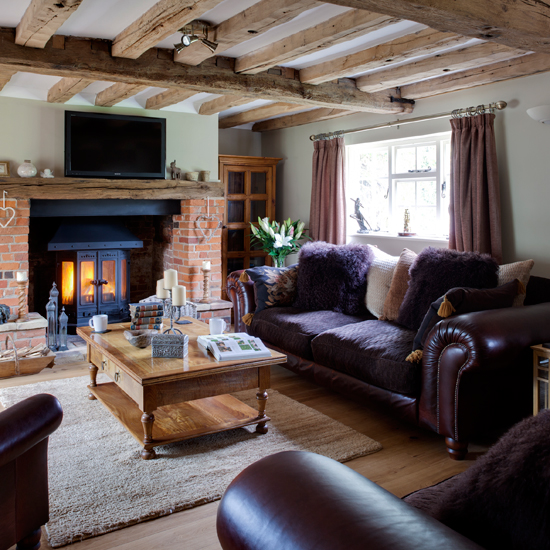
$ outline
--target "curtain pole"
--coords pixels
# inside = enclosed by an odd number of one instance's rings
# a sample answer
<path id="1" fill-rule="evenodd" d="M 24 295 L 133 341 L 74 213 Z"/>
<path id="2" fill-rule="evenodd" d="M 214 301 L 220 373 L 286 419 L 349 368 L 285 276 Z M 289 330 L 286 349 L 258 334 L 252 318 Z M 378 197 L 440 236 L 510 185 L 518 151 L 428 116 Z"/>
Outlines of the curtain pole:
<path id="1" fill-rule="evenodd" d="M 480 105 L 476 107 L 470 107 L 462 109 L 457 109 L 448 113 L 444 113 L 390 122 L 367 127 L 358 128 L 350 130 L 342 130 L 334 132 L 324 133 L 309 136 L 310 140 L 314 141 L 330 139 L 348 134 L 361 132 L 390 127 L 437 119 L 450 117 L 457 118 L 468 116 L 474 116 L 488 111 L 501 110 L 505 109 L 508 104 L 504 101 L 499 101 L 486 105 Z"/>

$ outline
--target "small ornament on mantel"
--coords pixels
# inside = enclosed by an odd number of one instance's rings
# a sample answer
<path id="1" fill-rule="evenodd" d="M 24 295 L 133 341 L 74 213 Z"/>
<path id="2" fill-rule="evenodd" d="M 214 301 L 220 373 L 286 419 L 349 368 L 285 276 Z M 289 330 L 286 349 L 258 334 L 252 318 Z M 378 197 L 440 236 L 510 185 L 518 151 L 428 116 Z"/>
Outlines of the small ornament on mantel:
<path id="1" fill-rule="evenodd" d="M 176 164 L 176 160 L 174 160 L 174 161 L 170 163 L 171 177 L 172 180 L 181 180 L 183 175 L 182 172 L 181 168 L 177 167 Z"/>
<path id="2" fill-rule="evenodd" d="M 54 175 L 52 170 L 48 168 L 47 168 L 40 172 L 41 177 L 44 178 L 54 178 Z"/>
<path id="3" fill-rule="evenodd" d="M 398 235 L 401 236 L 414 236 L 417 234 L 415 233 L 410 231 L 410 214 L 409 209 L 405 209 L 404 216 L 404 228 L 403 232 L 399 232 Z"/>

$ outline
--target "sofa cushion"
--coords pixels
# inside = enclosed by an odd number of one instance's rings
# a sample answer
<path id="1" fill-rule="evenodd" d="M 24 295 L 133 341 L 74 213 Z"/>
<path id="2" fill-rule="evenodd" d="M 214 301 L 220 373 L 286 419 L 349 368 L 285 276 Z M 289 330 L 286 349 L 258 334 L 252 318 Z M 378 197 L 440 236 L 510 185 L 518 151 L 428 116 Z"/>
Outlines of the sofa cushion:
<path id="1" fill-rule="evenodd" d="M 389 291 L 384 303 L 383 309 L 382 320 L 393 321 L 397 320 L 400 307 L 407 291 L 410 277 L 409 270 L 417 256 L 415 252 L 405 248 L 400 255 L 394 271 Z"/>
<path id="2" fill-rule="evenodd" d="M 418 365 L 410 363 L 405 360 L 411 349 L 415 332 L 391 322 L 369 320 L 328 330 L 313 339 L 311 346 L 315 362 L 341 372 L 378 387 L 403 394 L 414 395 L 418 392 L 420 380 L 420 370 Z"/>
<path id="3" fill-rule="evenodd" d="M 453 287 L 486 288 L 494 288 L 498 281 L 498 265 L 495 259 L 488 255 L 471 252 L 460 252 L 455 250 L 427 247 L 418 256 L 410 269 L 410 278 L 409 287 L 401 305 L 397 322 L 413 330 L 418 330 L 427 311 L 432 303 Z"/>
<path id="4" fill-rule="evenodd" d="M 309 311 L 291 307 L 275 307 L 265 309 L 255 315 L 251 324 L 247 329 L 249 333 L 288 352 L 305 359 L 313 359 L 311 348 L 311 342 L 318 334 L 333 328 L 361 322 L 367 319 L 375 319 L 368 312 L 361 316 L 352 316 L 332 311 Z"/>
<path id="5" fill-rule="evenodd" d="M 534 260 L 530 259 L 530 260 L 516 262 L 499 266 L 498 275 L 498 285 L 502 285 L 518 278 L 526 289 L 530 278 L 530 273 L 534 265 Z M 525 298 L 525 294 L 520 294 L 514 299 L 513 307 L 520 307 L 524 305 Z"/>
<path id="6" fill-rule="evenodd" d="M 448 526 L 488 549 L 521 549 L 540 550 L 549 548 L 550 534 L 550 425 L 550 410 L 544 410 L 534 417 L 527 418 L 513 427 L 483 456 L 479 458 L 464 472 L 438 486 L 424 489 L 405 498 L 406 502 L 421 509 Z"/>
<path id="7" fill-rule="evenodd" d="M 366 245 L 355 244 L 341 245 L 335 245 L 320 241 L 307 243 L 301 248 L 299 258 L 298 285 L 297 298 L 293 306 L 307 310 L 330 310 L 351 315 L 364 314 L 366 309 L 364 303 L 367 281 L 367 273 L 373 257 L 371 249 Z"/>
<path id="8" fill-rule="evenodd" d="M 390 256 L 376 247 L 369 245 L 373 253 L 373 260 L 368 271 L 367 278 L 367 290 L 365 300 L 365 304 L 370 313 L 378 318 L 382 316 L 385 301 L 390 289 L 395 269 L 399 259 L 397 256 Z"/>
<path id="9" fill-rule="evenodd" d="M 298 264 L 283 268 L 279 268 L 267 266 L 263 266 L 247 269 L 246 274 L 254 283 L 256 307 L 255 314 L 268 307 L 283 306 L 290 306 L 295 301 L 297 284 Z"/>

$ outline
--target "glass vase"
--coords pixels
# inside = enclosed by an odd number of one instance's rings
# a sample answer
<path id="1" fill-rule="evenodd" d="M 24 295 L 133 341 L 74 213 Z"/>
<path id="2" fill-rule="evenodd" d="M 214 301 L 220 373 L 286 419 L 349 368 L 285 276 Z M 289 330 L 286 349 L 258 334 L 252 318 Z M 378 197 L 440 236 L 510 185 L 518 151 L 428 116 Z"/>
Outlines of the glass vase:
<path id="1" fill-rule="evenodd" d="M 17 170 L 18 175 L 21 177 L 32 177 L 36 176 L 37 172 L 37 170 L 30 160 L 25 160 L 25 162 L 20 165 Z"/>

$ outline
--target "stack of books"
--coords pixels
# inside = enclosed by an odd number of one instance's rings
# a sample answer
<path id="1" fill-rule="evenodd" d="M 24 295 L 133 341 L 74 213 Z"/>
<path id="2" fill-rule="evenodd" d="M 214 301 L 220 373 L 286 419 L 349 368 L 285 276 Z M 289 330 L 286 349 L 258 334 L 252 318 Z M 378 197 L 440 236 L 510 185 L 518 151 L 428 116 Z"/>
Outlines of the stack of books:
<path id="1" fill-rule="evenodd" d="M 131 330 L 151 329 L 162 330 L 163 318 L 163 302 L 157 302 L 135 303 L 130 304 Z"/>

